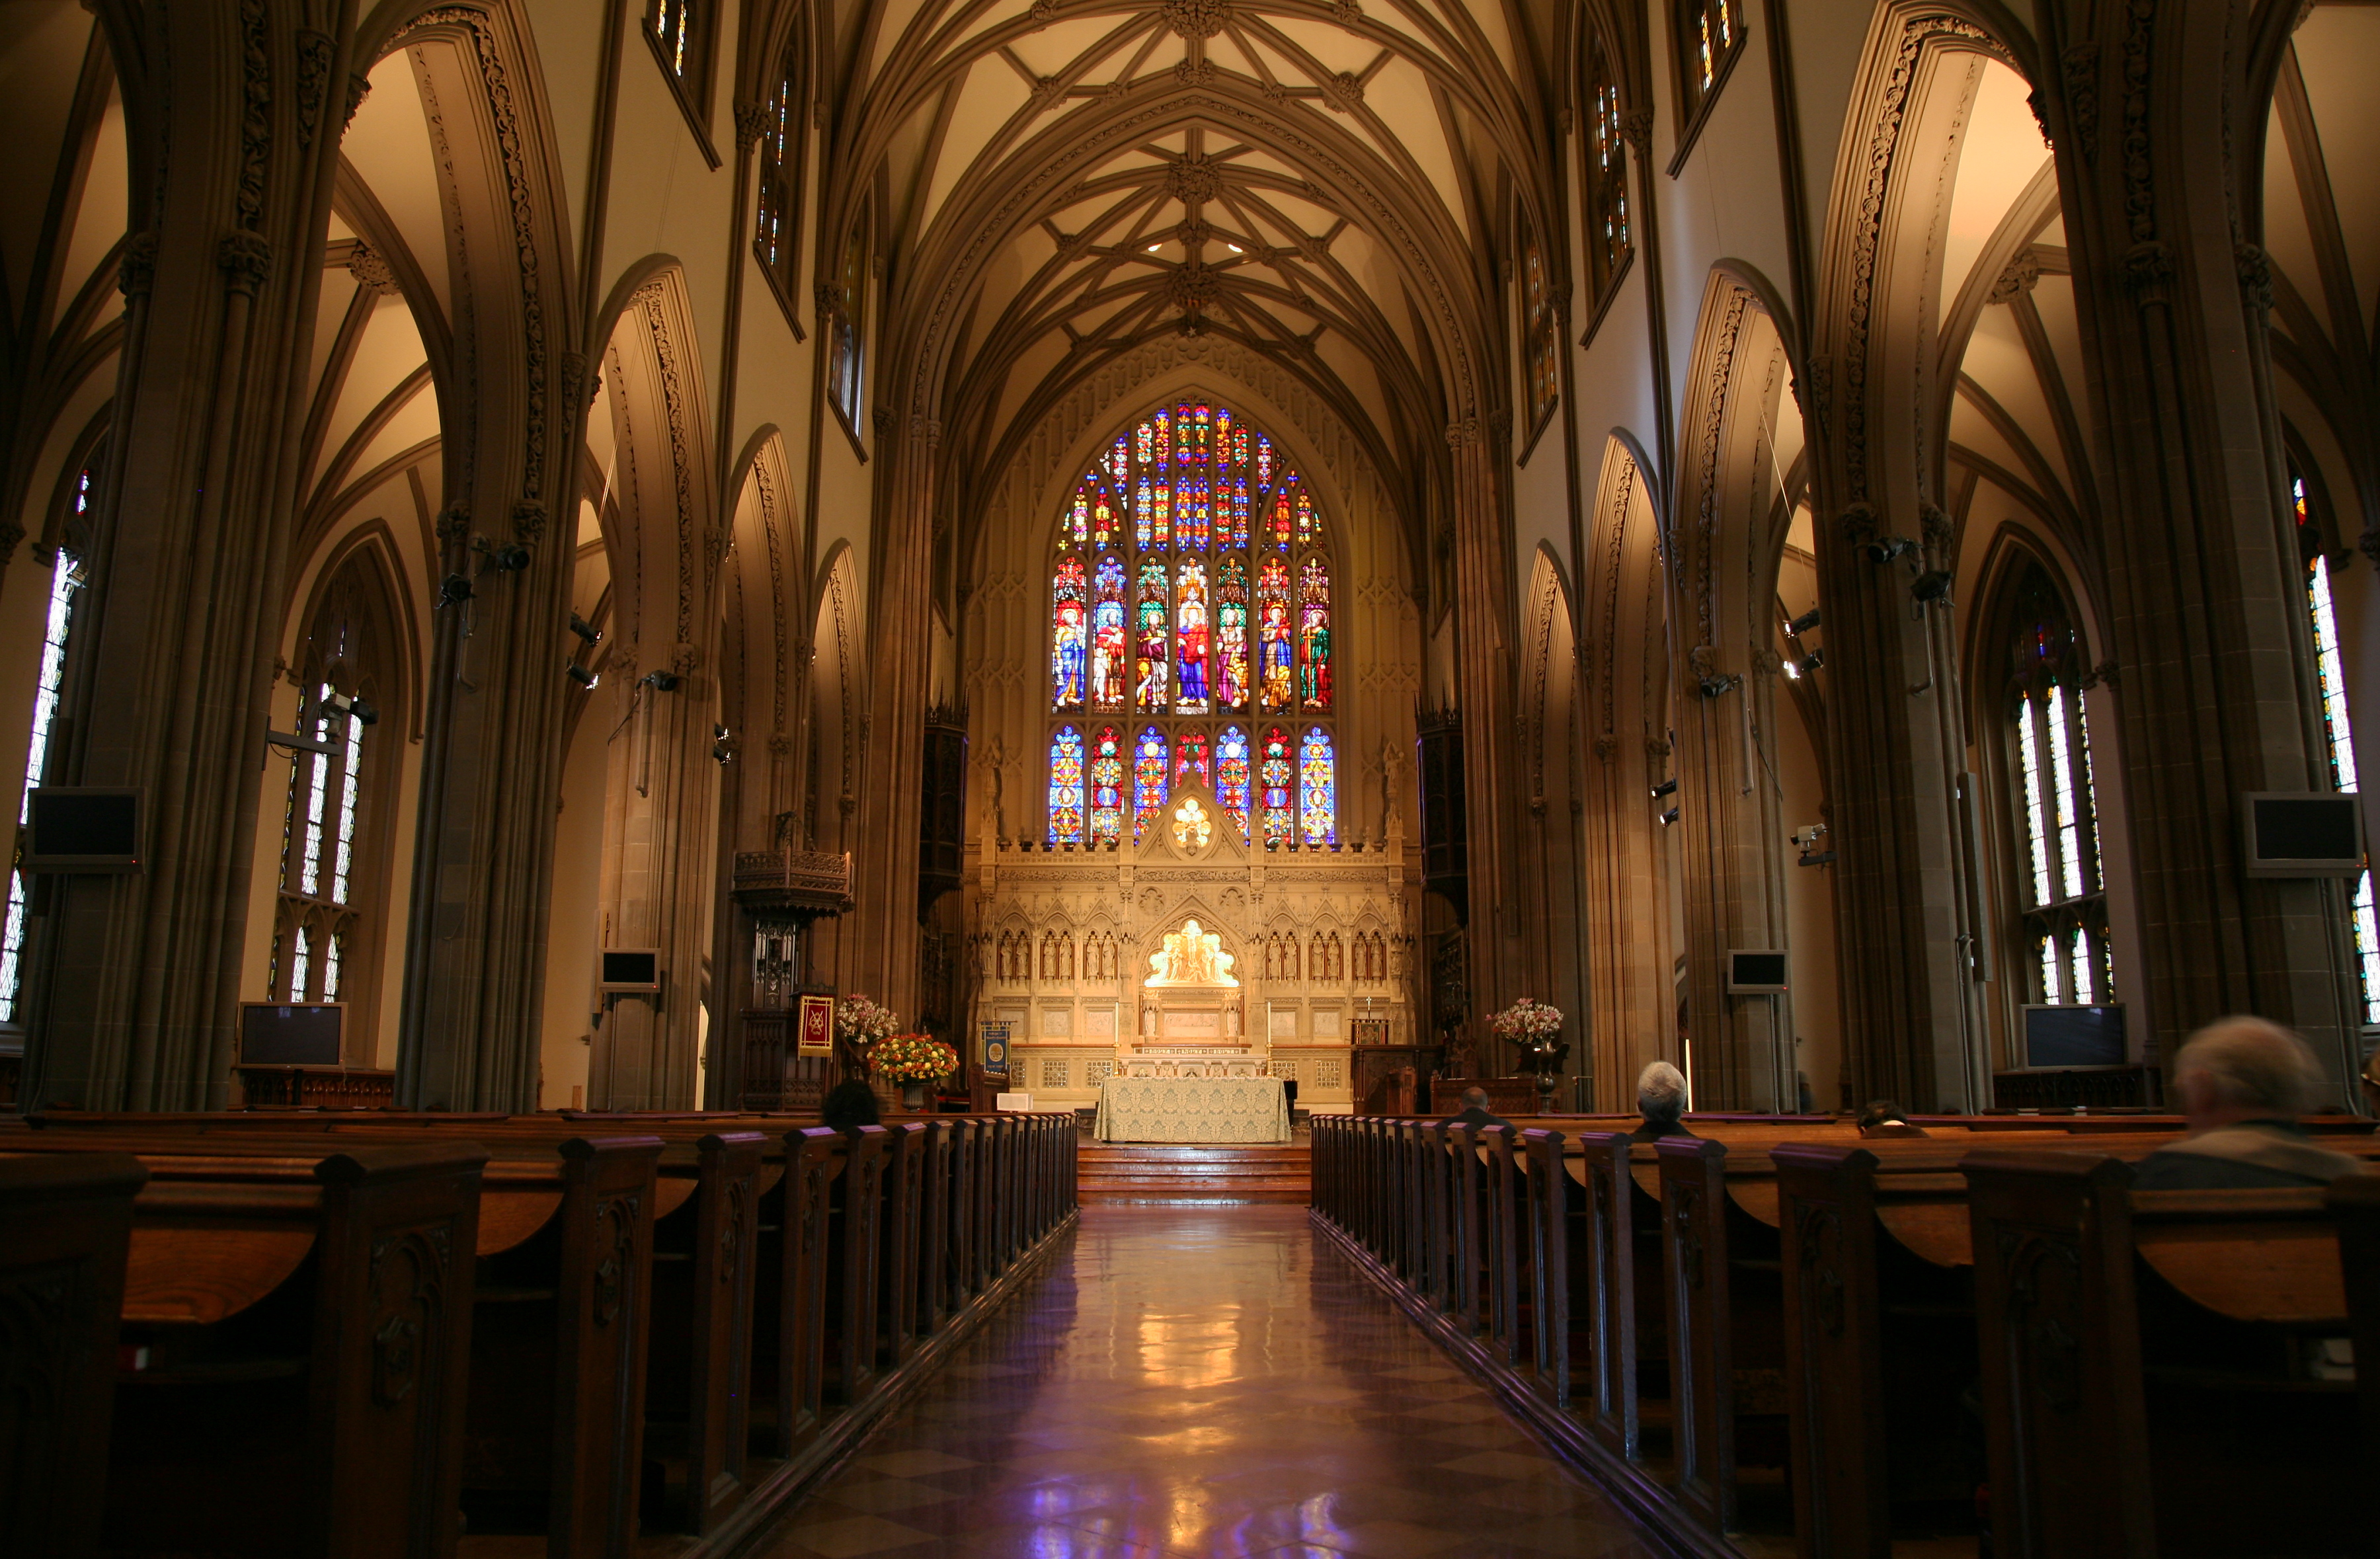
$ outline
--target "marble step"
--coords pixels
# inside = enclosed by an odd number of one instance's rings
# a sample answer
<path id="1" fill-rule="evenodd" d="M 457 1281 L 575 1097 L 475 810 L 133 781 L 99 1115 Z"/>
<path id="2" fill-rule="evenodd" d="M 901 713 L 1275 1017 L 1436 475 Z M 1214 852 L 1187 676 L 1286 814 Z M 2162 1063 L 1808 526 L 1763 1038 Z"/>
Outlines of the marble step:
<path id="1" fill-rule="evenodd" d="M 1079 1191 L 1085 1201 L 1221 1200 L 1303 1204 L 1310 1192 L 1310 1151 L 1305 1142 L 1286 1144 L 1217 1145 L 1200 1144 L 1082 1144 L 1079 1162 Z"/>

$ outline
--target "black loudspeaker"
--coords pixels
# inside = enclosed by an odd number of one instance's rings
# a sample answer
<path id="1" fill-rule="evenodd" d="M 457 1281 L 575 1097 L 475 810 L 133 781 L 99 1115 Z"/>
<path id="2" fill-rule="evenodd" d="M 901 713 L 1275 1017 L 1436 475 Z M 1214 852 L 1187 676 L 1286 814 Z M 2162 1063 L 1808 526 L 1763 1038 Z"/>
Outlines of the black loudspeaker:
<path id="1" fill-rule="evenodd" d="M 2364 870 L 2364 841 L 2359 797 L 2350 793 L 2250 793 L 2241 798 L 2246 874 L 2252 877 L 2355 877 Z"/>
<path id="2" fill-rule="evenodd" d="M 307 1004 L 242 1003 L 239 1060 L 242 1065 L 336 1066 L 342 1064 L 344 1003 Z"/>
<path id="3" fill-rule="evenodd" d="M 27 819 L 19 864 L 29 871 L 67 873 L 123 873 L 140 871 L 140 792 L 128 788 L 71 786 L 37 786 L 27 793 Z"/>

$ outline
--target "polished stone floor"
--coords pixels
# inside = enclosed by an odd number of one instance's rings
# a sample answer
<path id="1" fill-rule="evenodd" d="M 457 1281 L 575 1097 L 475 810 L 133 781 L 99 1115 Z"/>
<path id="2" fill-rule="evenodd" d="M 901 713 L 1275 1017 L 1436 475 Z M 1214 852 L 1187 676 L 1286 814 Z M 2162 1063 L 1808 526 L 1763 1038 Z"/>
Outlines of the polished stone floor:
<path id="1" fill-rule="evenodd" d="M 864 1555 L 1026 1555 L 1062 1559 L 1184 1555 L 1271 1555 L 1293 1559 L 1653 1554 L 1594 1488 L 1556 1463 L 1311 1229 L 1302 1207 L 1087 1207 L 1069 1249 L 956 1356 L 952 1365 L 750 1553 L 771 1559 L 852 1559 Z"/>

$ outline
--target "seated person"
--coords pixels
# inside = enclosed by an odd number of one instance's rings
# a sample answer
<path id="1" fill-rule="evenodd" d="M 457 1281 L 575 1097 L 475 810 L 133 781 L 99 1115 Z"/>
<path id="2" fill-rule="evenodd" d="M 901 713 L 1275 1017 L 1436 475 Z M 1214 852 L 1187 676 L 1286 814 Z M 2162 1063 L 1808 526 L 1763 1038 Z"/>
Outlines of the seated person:
<path id="1" fill-rule="evenodd" d="M 1489 1127 L 1506 1127 L 1512 1124 L 1496 1115 L 1488 1110 L 1489 1099 L 1484 1090 L 1475 1087 L 1464 1090 L 1461 1097 L 1462 1110 L 1447 1118 L 1448 1124 Z"/>
<path id="2" fill-rule="evenodd" d="M 837 1085 L 827 1093 L 821 1106 L 821 1125 L 843 1130 L 880 1124 L 880 1111 L 874 1091 L 867 1082 L 857 1079 L 849 1079 Z"/>
<path id="3" fill-rule="evenodd" d="M 1885 1100 L 1873 1101 L 1855 1122 L 1863 1139 L 1898 1138 L 1926 1138 L 1931 1134 L 1907 1121 L 1905 1110 L 1895 1102 Z"/>
<path id="4" fill-rule="evenodd" d="M 1682 1125 L 1682 1116 L 1686 1102 L 1686 1080 L 1677 1067 L 1666 1061 L 1657 1060 L 1647 1065 L 1639 1076 L 1637 1094 L 1642 1123 L 1631 1135 L 1633 1141 L 1651 1141 L 1666 1137 L 1692 1138 L 1697 1136 Z"/>
<path id="5" fill-rule="evenodd" d="M 2296 1122 L 2320 1087 L 2320 1070 L 2311 1051 L 2296 1034 L 2265 1019 L 2245 1016 L 2223 1018 L 2192 1034 L 2175 1058 L 2175 1083 L 2191 1132 L 2187 1139 L 2152 1152 L 2138 1167 L 2132 1183 L 2136 1189 L 2273 1188 L 2317 1186 L 2362 1168 L 2358 1160 L 2317 1146 Z"/>

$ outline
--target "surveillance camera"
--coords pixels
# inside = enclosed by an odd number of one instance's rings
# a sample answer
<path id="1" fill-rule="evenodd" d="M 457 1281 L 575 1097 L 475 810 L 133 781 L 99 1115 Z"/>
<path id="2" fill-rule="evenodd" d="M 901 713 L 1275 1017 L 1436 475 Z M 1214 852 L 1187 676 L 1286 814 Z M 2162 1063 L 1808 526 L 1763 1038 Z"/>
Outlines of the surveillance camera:
<path id="1" fill-rule="evenodd" d="M 1869 561 L 1877 566 L 1888 565 L 1915 550 L 1915 542 L 1905 537 L 1890 536 L 1867 543 L 1864 550 Z"/>
<path id="2" fill-rule="evenodd" d="M 1912 583 L 1911 591 L 1913 599 L 1921 603 L 1931 603 L 1939 602 L 1947 604 L 1954 577 L 1949 570 L 1934 569 L 1922 574 Z"/>
<path id="3" fill-rule="evenodd" d="M 1797 637 L 1821 626 L 1822 616 L 1820 609 L 1815 607 L 1806 613 L 1791 620 L 1786 626 L 1788 634 Z"/>
<path id="4" fill-rule="evenodd" d="M 601 641 L 602 635 L 601 631 L 589 623 L 577 613 L 572 613 L 569 622 L 570 630 L 585 642 L 591 645 Z"/>

